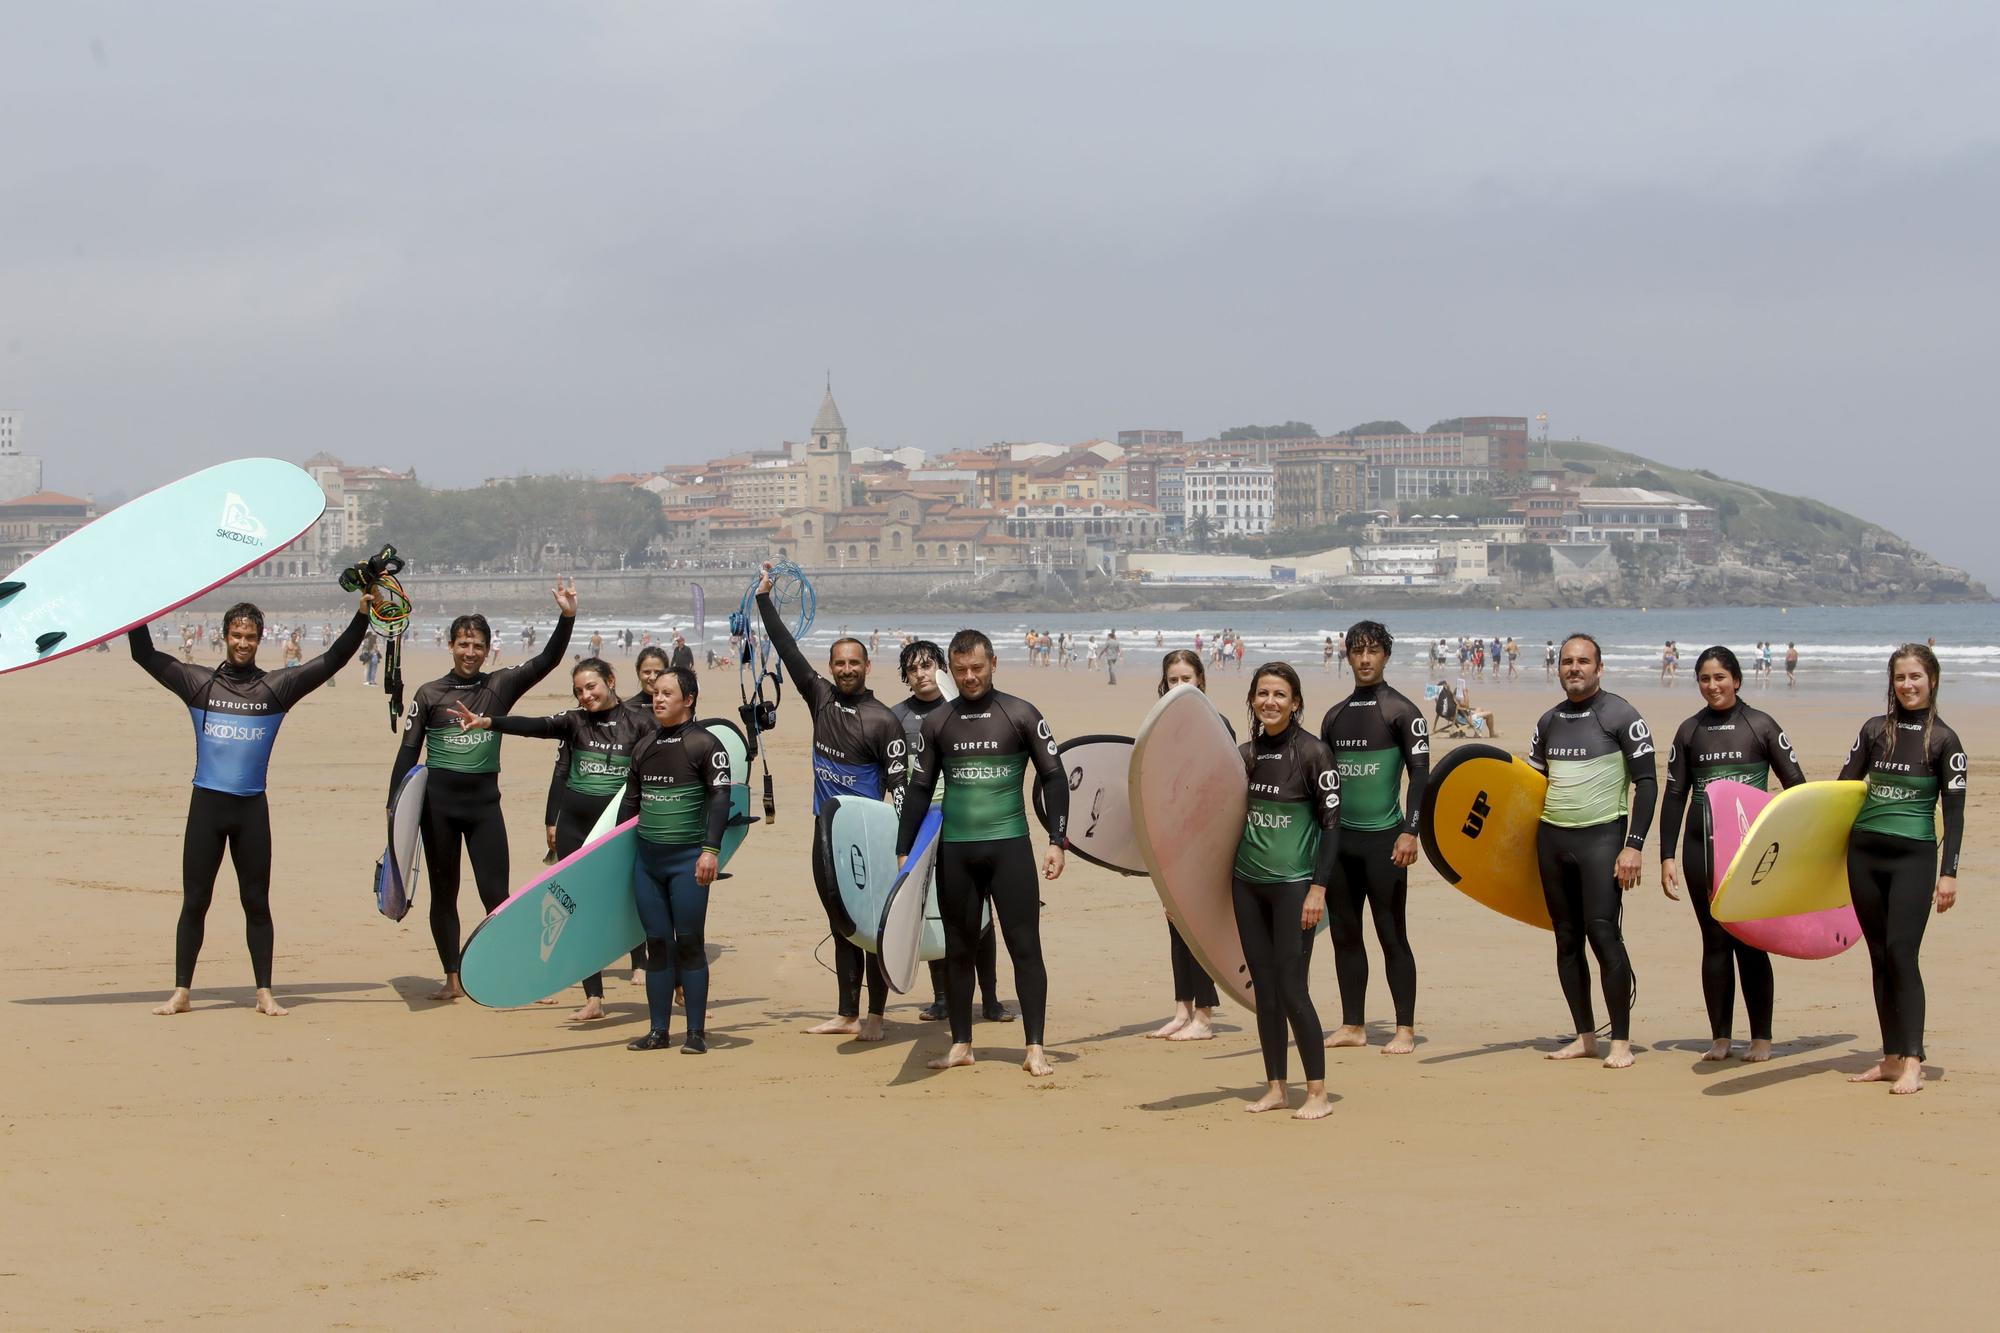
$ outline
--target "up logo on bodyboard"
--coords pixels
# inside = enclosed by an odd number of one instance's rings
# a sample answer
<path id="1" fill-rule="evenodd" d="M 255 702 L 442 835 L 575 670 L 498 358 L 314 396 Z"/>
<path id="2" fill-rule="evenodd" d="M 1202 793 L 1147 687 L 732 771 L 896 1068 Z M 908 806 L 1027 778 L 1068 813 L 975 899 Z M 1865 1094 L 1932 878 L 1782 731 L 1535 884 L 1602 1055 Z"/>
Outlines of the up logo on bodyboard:
<path id="1" fill-rule="evenodd" d="M 866 891 L 868 884 L 868 860 L 863 848 L 859 843 L 850 843 L 849 850 L 850 874 L 855 886 L 857 893 Z"/>
<path id="2" fill-rule="evenodd" d="M 1761 884 L 1775 867 L 1780 853 L 1780 844 L 1774 841 L 1763 855 L 1753 871 L 1750 881 L 1753 886 Z"/>
<path id="3" fill-rule="evenodd" d="M 1469 839 L 1477 839 L 1483 830 L 1486 818 L 1490 815 L 1492 810 L 1488 793 L 1483 790 L 1477 793 L 1462 829 L 1463 834 Z"/>
<path id="4" fill-rule="evenodd" d="M 541 918 L 542 928 L 540 948 L 540 960 L 546 964 L 575 909 L 574 901 L 557 885 L 550 885 L 545 892 L 541 906 Z"/>

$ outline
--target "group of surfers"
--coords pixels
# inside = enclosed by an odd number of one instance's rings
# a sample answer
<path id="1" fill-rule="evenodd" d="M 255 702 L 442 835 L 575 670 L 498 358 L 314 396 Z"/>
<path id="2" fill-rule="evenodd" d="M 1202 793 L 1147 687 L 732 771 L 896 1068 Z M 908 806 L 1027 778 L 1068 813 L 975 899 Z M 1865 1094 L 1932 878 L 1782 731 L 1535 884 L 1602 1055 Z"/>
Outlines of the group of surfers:
<path id="1" fill-rule="evenodd" d="M 486 670 L 494 635 L 480 614 L 450 624 L 451 671 L 415 691 L 389 778 L 391 795 L 420 756 L 430 771 L 420 823 L 443 1000 L 459 998 L 461 857 L 488 912 L 508 897 L 511 871 L 499 789 L 499 735 L 537 736 L 562 743 L 545 818 L 554 853 L 574 852 L 610 801 L 639 823 L 633 894 L 647 939 L 631 960 L 647 991 L 650 1028 L 630 1049 L 668 1050 L 676 1001 L 683 1011 L 682 1053 L 707 1051 L 705 914 L 729 812 L 730 758 L 696 718 L 700 678 L 655 647 L 638 654 L 639 694 L 621 700 L 612 664 L 590 655 L 570 671 L 576 708 L 545 718 L 512 716 L 513 706 L 563 660 L 575 624 L 575 585 L 560 578 L 552 592 L 560 618 L 537 655 L 505 670 Z M 1414 1051 L 1417 969 L 1406 926 L 1407 870 L 1417 856 L 1431 744 L 1423 711 L 1384 679 L 1395 644 L 1386 625 L 1362 620 L 1341 641 L 1354 688 L 1310 730 L 1301 678 L 1288 662 L 1264 662 L 1250 674 L 1243 758 L 1250 799 L 1228 886 L 1254 993 L 1267 1088 L 1246 1110 L 1289 1108 L 1288 1053 L 1295 1042 L 1307 1082 L 1300 1120 L 1328 1114 L 1324 1048 L 1367 1045 L 1364 915 L 1373 922 L 1395 1014 L 1385 1055 Z M 920 638 L 903 646 L 897 670 L 910 695 L 891 708 L 869 689 L 870 651 L 858 638 L 836 639 L 822 675 L 806 658 L 773 605 L 768 567 L 755 598 L 761 621 L 811 715 L 814 814 L 831 796 L 870 796 L 899 804 L 898 857 L 907 856 L 933 803 L 942 806 L 935 892 L 946 945 L 923 1016 L 948 1021 L 951 1044 L 931 1068 L 972 1065 L 975 989 L 987 1021 L 1013 1021 L 996 993 L 994 925 L 1012 963 L 1029 1075 L 1050 1075 L 1038 879 L 1056 881 L 1066 868 L 1069 785 L 1050 726 L 1033 704 L 995 688 L 996 655 L 985 633 L 964 628 L 944 647 Z M 1601 1058 L 1606 1068 L 1630 1067 L 1633 976 L 1622 934 L 1623 895 L 1640 884 L 1658 785 L 1654 736 L 1634 706 L 1602 687 L 1602 649 L 1588 633 L 1564 639 L 1556 666 L 1564 697 L 1535 724 L 1526 759 L 1549 779 L 1536 842 L 1541 888 L 1554 929 L 1557 975 L 1576 1035 L 1547 1059 Z M 1963 745 L 1938 713 L 1939 667 L 1929 646 L 1908 643 L 1890 655 L 1886 710 L 1865 720 L 1839 776 L 1869 784 L 1847 851 L 1852 902 L 1871 960 L 1882 1059 L 1853 1078 L 1909 1093 L 1924 1086 L 1924 989 L 1917 959 L 1929 914 L 1954 905 L 1968 771 Z M 198 751 L 185 839 L 173 993 L 154 1013 L 186 1013 L 215 878 L 226 849 L 237 873 L 260 1014 L 285 1014 L 271 993 L 270 830 L 264 787 L 272 746 L 287 711 L 347 663 L 368 631 L 369 592 L 351 622 L 320 658 L 266 673 L 255 664 L 264 617 L 247 602 L 225 613 L 225 659 L 213 670 L 171 659 L 141 626 L 129 634 L 132 657 L 190 708 Z M 1694 673 L 1705 706 L 1679 726 L 1670 749 L 1661 818 L 1661 885 L 1670 899 L 1684 888 L 1700 928 L 1702 982 L 1713 1042 L 1704 1059 L 1729 1059 L 1738 978 L 1749 1018 L 1748 1063 L 1770 1058 L 1774 985 L 1770 960 L 1712 920 L 1706 821 L 1684 817 L 1714 779 L 1793 786 L 1806 778 L 1781 725 L 1739 697 L 1743 668 L 1728 647 L 1702 651 Z M 834 928 L 837 1015 L 809 1030 L 879 1040 L 888 989 L 878 961 Z M 1178 1041 L 1212 1037 L 1217 988 L 1169 923 L 1175 1015 L 1152 1035 Z M 1332 939 L 1342 1022 L 1325 1034 L 1307 988 L 1313 938 L 1323 919 Z M 1158 689 L 1207 684 L 1202 653 L 1183 649 L 1164 654 Z M 1037 858 L 1023 789 L 1032 769 L 1046 850 Z M 1601 1050 L 1587 954 L 1596 957 L 1609 1024 Z M 590 977 L 579 1019 L 602 1018 L 603 978 Z M 947 670 L 958 692 L 947 701 L 938 676 Z"/>

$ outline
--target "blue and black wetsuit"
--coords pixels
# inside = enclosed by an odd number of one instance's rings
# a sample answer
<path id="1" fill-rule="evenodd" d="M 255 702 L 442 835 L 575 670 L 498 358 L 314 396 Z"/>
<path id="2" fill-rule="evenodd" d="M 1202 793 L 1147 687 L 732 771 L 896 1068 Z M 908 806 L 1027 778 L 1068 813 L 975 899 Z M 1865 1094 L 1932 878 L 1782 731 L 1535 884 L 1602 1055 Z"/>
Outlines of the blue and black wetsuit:
<path id="1" fill-rule="evenodd" d="M 190 987 L 205 933 L 205 916 L 226 847 L 237 875 L 256 987 L 270 987 L 274 933 L 269 904 L 271 837 L 265 786 L 272 749 L 287 711 L 334 675 L 357 651 L 369 624 L 365 613 L 358 613 L 325 653 L 309 662 L 267 673 L 253 664 L 241 668 L 227 661 L 212 669 L 179 662 L 155 650 L 148 627 L 137 627 L 127 635 L 133 660 L 186 704 L 196 733 L 197 755 L 182 860 L 183 903 L 176 931 L 176 987 Z"/>
<path id="2" fill-rule="evenodd" d="M 598 714 L 581 707 L 544 718 L 509 716 L 493 719 L 492 729 L 502 734 L 558 740 L 560 769 L 553 779 L 545 821 L 556 826 L 556 857 L 563 858 L 580 849 L 606 806 L 623 791 L 631 753 L 639 740 L 657 728 L 648 698 L 642 696 L 643 711 L 632 708 L 632 700 L 620 701 Z M 593 973 L 582 981 L 586 997 L 602 999 L 602 973 Z M 633 970 L 644 969 L 643 942 L 631 954 Z"/>
<path id="3" fill-rule="evenodd" d="M 392 796 L 422 752 L 428 771 L 422 828 L 423 849 L 432 895 L 429 917 L 434 943 L 447 977 L 457 975 L 461 945 L 458 903 L 462 844 L 471 861 L 479 897 L 489 913 L 508 895 L 509 857 L 499 784 L 501 734 L 488 730 L 463 731 L 449 707 L 458 702 L 474 713 L 499 719 L 560 662 L 570 640 L 574 620 L 563 615 L 536 657 L 510 668 L 464 676 L 452 673 L 418 687 L 410 705 L 388 788 Z"/>
<path id="4" fill-rule="evenodd" d="M 812 723 L 813 809 L 815 816 L 828 797 L 857 796 L 888 801 L 899 806 L 908 768 L 902 722 L 868 690 L 846 695 L 812 667 L 783 623 L 767 593 L 756 600 L 767 633 L 807 707 Z M 862 983 L 865 976 L 871 1016 L 884 1013 L 888 990 L 878 958 L 847 939 L 838 922 L 829 921 L 835 952 L 839 1015 L 858 1019 Z M 819 886 L 824 898 L 829 886 Z"/>

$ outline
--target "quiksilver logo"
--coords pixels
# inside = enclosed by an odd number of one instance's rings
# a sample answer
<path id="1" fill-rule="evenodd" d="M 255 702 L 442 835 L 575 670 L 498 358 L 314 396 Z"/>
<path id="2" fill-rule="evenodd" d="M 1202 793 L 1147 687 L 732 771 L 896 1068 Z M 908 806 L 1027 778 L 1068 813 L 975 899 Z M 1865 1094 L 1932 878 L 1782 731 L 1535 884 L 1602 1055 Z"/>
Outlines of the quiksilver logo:
<path id="1" fill-rule="evenodd" d="M 573 900 L 557 885 L 552 884 L 545 891 L 541 906 L 542 930 L 540 948 L 540 958 L 543 963 L 547 962 L 575 908 Z"/>
<path id="2" fill-rule="evenodd" d="M 234 492 L 228 492 L 215 534 L 220 538 L 259 548 L 268 546 L 268 535 L 265 525 L 251 511 L 240 495 Z"/>

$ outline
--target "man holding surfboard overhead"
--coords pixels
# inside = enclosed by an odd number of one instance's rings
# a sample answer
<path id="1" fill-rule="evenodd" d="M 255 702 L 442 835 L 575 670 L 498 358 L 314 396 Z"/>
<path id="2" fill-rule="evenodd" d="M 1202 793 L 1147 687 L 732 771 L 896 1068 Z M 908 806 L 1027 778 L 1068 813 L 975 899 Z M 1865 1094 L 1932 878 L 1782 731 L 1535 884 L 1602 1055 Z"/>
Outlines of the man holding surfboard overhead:
<path id="1" fill-rule="evenodd" d="M 1530 740 L 1527 762 L 1547 776 L 1548 787 L 1537 835 L 1537 854 L 1543 891 L 1556 939 L 1558 975 L 1578 1034 L 1573 1041 L 1546 1058 L 1562 1060 L 1599 1055 L 1584 942 L 1597 955 L 1610 1022 L 1610 1050 L 1603 1062 L 1607 1068 L 1627 1068 L 1634 1062 L 1628 1033 L 1634 976 L 1622 937 L 1622 893 L 1641 882 L 1643 845 L 1652 820 L 1657 787 L 1655 747 L 1646 722 L 1629 702 L 1600 688 L 1603 666 L 1600 646 L 1589 634 L 1573 634 L 1563 641 L 1556 664 L 1566 699 L 1541 717 Z"/>
<path id="2" fill-rule="evenodd" d="M 1404 1055 L 1414 1051 L 1415 959 L 1406 935 L 1407 869 L 1416 859 L 1422 797 L 1429 773 L 1429 736 L 1423 710 L 1383 680 L 1394 642 L 1389 630 L 1377 621 L 1361 621 L 1344 636 L 1346 659 L 1356 681 L 1354 692 L 1327 712 L 1319 732 L 1341 772 L 1339 853 L 1327 903 L 1342 1010 L 1341 1026 L 1324 1041 L 1327 1047 L 1366 1046 L 1365 1002 L 1369 968 L 1361 924 L 1364 903 L 1372 915 L 1395 1011 L 1396 1031 L 1383 1053 Z M 1407 805 L 1398 806 L 1399 775 L 1408 774 Z"/>
<path id="3" fill-rule="evenodd" d="M 149 626 L 139 625 L 127 633 L 132 659 L 187 706 L 196 729 L 197 759 L 184 839 L 182 867 L 183 902 L 176 930 L 175 990 L 153 1013 L 167 1015 L 189 1012 L 192 979 L 205 934 L 205 918 L 226 848 L 237 875 L 256 990 L 256 1011 L 269 1016 L 286 1015 L 271 993 L 274 932 L 269 903 L 272 844 L 265 788 L 271 753 L 285 714 L 337 672 L 357 651 L 368 628 L 368 612 L 379 596 L 369 589 L 350 623 L 324 654 L 308 662 L 266 673 L 254 661 L 265 629 L 261 609 L 247 602 L 233 606 L 223 616 L 225 656 L 213 670 L 174 660 L 154 647 Z"/>
<path id="4" fill-rule="evenodd" d="M 518 665 L 489 673 L 483 669 L 493 646 L 490 625 L 482 614 L 461 615 L 452 622 L 447 638 L 453 665 L 451 672 L 418 688 L 410 705 L 389 783 L 390 801 L 422 751 L 429 775 L 424 801 L 421 845 L 431 890 L 430 927 L 446 978 L 432 1000 L 455 1000 L 463 995 L 458 973 L 462 945 L 457 904 L 461 870 L 461 843 L 472 864 L 477 892 L 488 913 L 508 898 L 509 854 L 499 786 L 500 735 L 492 730 L 463 730 L 453 704 L 484 717 L 502 717 L 559 663 L 571 637 L 576 607 L 575 581 L 559 577 L 551 593 L 560 611 L 557 625 L 539 654 Z"/>
<path id="5" fill-rule="evenodd" d="M 828 652 L 832 682 L 819 674 L 805 658 L 772 600 L 773 566 L 766 561 L 756 592 L 757 606 L 769 638 L 805 702 L 812 724 L 813 812 L 816 817 L 828 797 L 855 796 L 898 803 L 906 776 L 905 741 L 901 722 L 867 687 L 869 656 L 865 643 L 849 636 L 836 639 Z M 853 1035 L 866 1042 L 881 1040 L 888 988 L 878 957 L 849 940 L 839 924 L 832 921 L 839 1008 L 836 1017 L 807 1029 L 813 1035 Z M 865 1021 L 860 1014 L 860 994 L 865 974 L 870 1007 Z M 823 902 L 837 899 L 837 886 L 818 885 Z"/>
<path id="6" fill-rule="evenodd" d="M 943 649 L 930 640 L 916 639 L 903 646 L 899 660 L 899 677 L 911 692 L 910 697 L 890 708 L 904 728 L 907 755 L 914 757 L 921 751 L 923 722 L 947 703 L 937 677 L 945 668 Z M 997 983 L 997 943 L 990 925 L 981 932 L 976 958 L 976 976 L 983 1001 L 982 1014 L 987 1021 L 1010 1022 L 1015 1018 L 999 998 Z M 948 1017 L 946 965 L 942 958 L 928 963 L 933 992 L 933 1001 L 919 1012 L 923 1021 L 939 1021 Z"/>
<path id="7" fill-rule="evenodd" d="M 991 641 L 981 632 L 964 628 L 951 639 L 947 660 L 960 695 L 924 722 L 921 750 L 913 756 L 899 827 L 898 857 L 907 857 L 929 812 L 932 791 L 943 782 L 942 821 L 937 875 L 939 904 L 947 946 L 947 999 L 953 1046 L 929 1067 L 941 1069 L 972 1064 L 972 1001 L 975 957 L 985 903 L 990 900 L 1013 965 L 1027 1048 L 1022 1069 L 1037 1078 L 1054 1072 L 1043 1047 L 1048 980 L 1039 937 L 1039 899 L 1021 779 L 1031 765 L 1037 777 L 1049 846 L 1042 876 L 1054 881 L 1064 869 L 1069 791 L 1057 744 L 1045 719 L 1030 703 L 992 688 L 995 662 Z"/>

